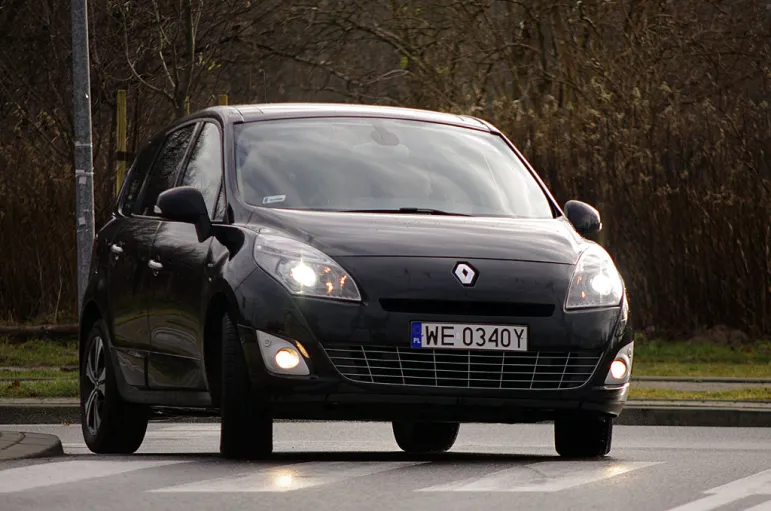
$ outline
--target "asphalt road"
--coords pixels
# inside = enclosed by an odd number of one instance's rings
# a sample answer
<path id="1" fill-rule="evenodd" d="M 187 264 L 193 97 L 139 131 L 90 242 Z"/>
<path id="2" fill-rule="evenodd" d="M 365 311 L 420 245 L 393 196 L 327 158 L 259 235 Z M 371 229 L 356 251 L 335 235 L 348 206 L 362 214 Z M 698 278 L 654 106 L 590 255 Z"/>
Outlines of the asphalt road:
<path id="1" fill-rule="evenodd" d="M 387 424 L 358 423 L 281 423 L 276 425 L 277 452 L 268 462 L 232 462 L 218 458 L 218 424 L 154 423 L 139 454 L 132 456 L 96 456 L 88 453 L 81 439 L 79 426 L 11 426 L 3 428 L 57 434 L 62 440 L 67 456 L 51 459 L 0 463 L 0 509 L 4 511 L 109 509 L 113 511 L 214 509 L 221 510 L 389 510 L 575 510 L 592 509 L 706 511 L 771 510 L 771 428 L 617 427 L 611 456 L 599 461 L 565 461 L 554 455 L 551 425 L 498 426 L 490 425 L 465 425 L 453 452 L 438 456 L 412 457 L 399 453 Z"/>

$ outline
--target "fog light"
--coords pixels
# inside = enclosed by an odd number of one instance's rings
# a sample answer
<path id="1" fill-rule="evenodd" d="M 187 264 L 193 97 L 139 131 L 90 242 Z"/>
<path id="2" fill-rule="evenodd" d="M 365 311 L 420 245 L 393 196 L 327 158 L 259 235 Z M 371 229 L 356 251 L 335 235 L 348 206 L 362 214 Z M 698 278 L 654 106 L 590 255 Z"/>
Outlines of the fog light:
<path id="1" fill-rule="evenodd" d="M 615 359 L 612 363 L 610 367 L 610 372 L 612 377 L 617 380 L 622 380 L 626 376 L 627 370 L 627 366 L 624 360 L 620 359 Z"/>
<path id="2" fill-rule="evenodd" d="M 605 380 L 605 384 L 615 386 L 628 383 L 630 379 L 633 365 L 633 359 L 634 343 L 629 343 L 621 348 L 616 354 L 610 366 Z"/>
<path id="3" fill-rule="evenodd" d="M 305 360 L 310 360 L 306 349 L 298 343 L 296 345 L 288 340 L 257 330 L 257 336 L 258 344 L 265 367 L 270 373 L 281 375 L 308 376 L 311 373 Z"/>
<path id="4" fill-rule="evenodd" d="M 300 357 L 299 353 L 295 350 L 291 348 L 282 348 L 276 352 L 275 357 L 275 361 L 278 367 L 286 370 L 293 369 L 299 365 L 300 361 Z"/>

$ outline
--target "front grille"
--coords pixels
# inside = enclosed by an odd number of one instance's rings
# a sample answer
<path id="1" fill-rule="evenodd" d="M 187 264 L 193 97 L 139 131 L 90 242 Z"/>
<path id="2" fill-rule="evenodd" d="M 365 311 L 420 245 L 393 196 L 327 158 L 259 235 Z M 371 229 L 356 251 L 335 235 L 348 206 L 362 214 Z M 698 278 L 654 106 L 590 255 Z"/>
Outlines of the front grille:
<path id="1" fill-rule="evenodd" d="M 381 306 L 385 311 L 392 312 L 419 314 L 471 315 L 480 316 L 540 317 L 551 317 L 556 307 L 552 304 L 497 302 L 463 301 L 451 300 L 396 299 L 384 298 L 379 301 Z"/>
<path id="2" fill-rule="evenodd" d="M 593 373 L 602 355 L 601 351 L 541 352 L 515 352 L 415 349 L 393 346 L 330 345 L 324 348 L 337 369 L 344 377 L 357 382 L 429 387 L 505 389 L 520 390 L 544 390 L 573 389 L 584 385 Z"/>

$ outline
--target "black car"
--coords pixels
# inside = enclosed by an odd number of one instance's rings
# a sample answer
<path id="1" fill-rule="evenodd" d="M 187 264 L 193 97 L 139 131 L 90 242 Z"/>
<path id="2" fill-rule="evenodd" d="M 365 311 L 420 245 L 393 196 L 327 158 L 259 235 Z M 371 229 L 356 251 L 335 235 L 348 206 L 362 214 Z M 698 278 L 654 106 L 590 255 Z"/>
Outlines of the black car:
<path id="1" fill-rule="evenodd" d="M 81 313 L 81 393 L 83 434 L 90 450 L 100 453 L 130 453 L 140 448 L 150 417 L 161 415 L 208 415 L 221 417 L 221 453 L 227 457 L 259 457 L 272 451 L 273 419 L 364 420 L 392 422 L 396 442 L 406 452 L 437 452 L 451 449 L 462 422 L 522 423 L 554 421 L 556 450 L 565 457 L 597 457 L 610 452 L 613 419 L 620 413 L 628 393 L 633 351 L 624 283 L 607 252 L 586 237 L 602 228 L 598 212 L 584 203 L 570 200 L 562 210 L 527 161 L 502 133 L 485 121 L 470 117 L 401 108 L 323 104 L 280 104 L 209 108 L 178 121 L 148 142 L 135 158 L 111 217 L 95 238 L 90 278 Z"/>

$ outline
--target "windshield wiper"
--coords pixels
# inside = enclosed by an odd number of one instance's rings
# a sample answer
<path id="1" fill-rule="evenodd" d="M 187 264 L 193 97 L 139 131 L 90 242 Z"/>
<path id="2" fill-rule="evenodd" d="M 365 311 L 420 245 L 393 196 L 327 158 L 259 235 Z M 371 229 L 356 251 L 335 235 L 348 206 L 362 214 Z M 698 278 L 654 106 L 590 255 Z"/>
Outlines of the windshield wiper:
<path id="1" fill-rule="evenodd" d="M 339 210 L 340 212 L 357 213 L 371 213 L 394 214 L 414 214 L 433 215 L 456 216 L 473 216 L 468 214 L 454 212 L 450 212 L 437 209 L 410 207 L 404 207 L 396 209 L 375 209 Z"/>

